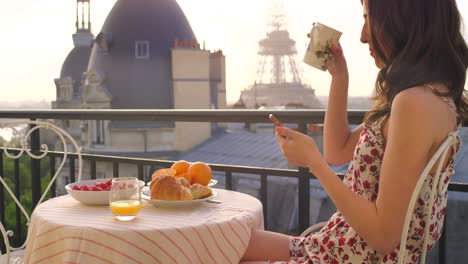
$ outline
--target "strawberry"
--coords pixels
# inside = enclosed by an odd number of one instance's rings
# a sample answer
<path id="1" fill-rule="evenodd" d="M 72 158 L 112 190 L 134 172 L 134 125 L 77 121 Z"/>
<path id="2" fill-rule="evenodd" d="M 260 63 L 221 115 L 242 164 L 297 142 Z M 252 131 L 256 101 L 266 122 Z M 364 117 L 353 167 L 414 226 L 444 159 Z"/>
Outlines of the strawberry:
<path id="1" fill-rule="evenodd" d="M 87 185 L 83 184 L 81 187 L 81 190 L 84 191 L 90 191 L 90 189 Z"/>
<path id="2" fill-rule="evenodd" d="M 97 186 L 92 186 L 91 189 L 91 191 L 103 191 L 103 189 L 101 187 Z"/>
<path id="3" fill-rule="evenodd" d="M 81 191 L 81 189 L 79 185 L 73 185 L 72 187 L 72 191 L 73 190 Z"/>
<path id="4" fill-rule="evenodd" d="M 112 184 L 112 178 L 108 180 L 104 183 L 109 186 Z"/>

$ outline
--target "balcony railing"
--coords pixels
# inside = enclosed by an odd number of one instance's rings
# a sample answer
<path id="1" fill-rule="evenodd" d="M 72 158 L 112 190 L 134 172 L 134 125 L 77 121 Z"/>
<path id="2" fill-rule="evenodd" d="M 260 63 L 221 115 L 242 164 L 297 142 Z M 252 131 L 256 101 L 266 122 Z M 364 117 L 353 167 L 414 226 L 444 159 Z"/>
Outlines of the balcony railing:
<path id="1" fill-rule="evenodd" d="M 267 116 L 272 113 L 285 123 L 297 124 L 299 132 L 307 133 L 307 124 L 323 124 L 325 112 L 321 110 L 171 110 L 81 110 L 6 110 L 0 111 L 0 119 L 28 119 L 32 120 L 45 119 L 72 120 L 111 120 L 201 122 L 244 123 L 271 123 Z M 210 164 L 213 170 L 224 173 L 225 179 L 225 189 L 233 190 L 233 173 L 244 173 L 258 176 L 260 180 L 260 189 L 259 194 L 264 210 L 265 226 L 268 230 L 268 197 L 267 193 L 268 177 L 283 177 L 298 178 L 298 234 L 310 225 L 310 179 L 315 178 L 306 168 L 299 168 L 295 170 L 240 166 L 221 164 Z M 144 180 L 144 166 L 169 167 L 173 161 L 88 154 L 82 154 L 83 160 L 90 161 L 90 175 L 91 179 L 96 179 L 96 162 L 113 162 L 113 177 L 119 177 L 119 164 L 135 164 L 139 179 Z M 41 193 L 41 164 L 39 160 L 31 159 L 32 209 L 38 203 Z M 361 124 L 366 111 L 362 110 L 352 110 L 348 112 L 349 124 Z M 68 154 L 70 181 L 75 181 L 75 160 L 77 156 L 73 154 Z M 451 182 L 449 186 L 450 191 L 468 192 L 468 183 Z M 3 188 L 0 188 L 0 220 L 5 224 L 5 196 Z M 32 151 L 39 151 L 40 146 L 38 129 L 32 134 L 30 143 Z M 62 152 L 56 151 L 50 151 L 48 155 L 53 176 L 56 158 L 62 157 Z M 444 231 L 439 247 L 439 263 L 445 263 L 445 233 Z M 17 207 L 16 228 L 15 237 L 21 237 L 20 215 Z M 0 175 L 4 174 L 3 151 L 0 157 Z M 19 167 L 15 159 L 15 180 L 19 179 Z M 18 193 L 20 182 L 15 182 L 15 186 Z M 51 196 L 55 197 L 55 192 L 51 191 Z M 468 125 L 465 120 L 464 126 Z"/>

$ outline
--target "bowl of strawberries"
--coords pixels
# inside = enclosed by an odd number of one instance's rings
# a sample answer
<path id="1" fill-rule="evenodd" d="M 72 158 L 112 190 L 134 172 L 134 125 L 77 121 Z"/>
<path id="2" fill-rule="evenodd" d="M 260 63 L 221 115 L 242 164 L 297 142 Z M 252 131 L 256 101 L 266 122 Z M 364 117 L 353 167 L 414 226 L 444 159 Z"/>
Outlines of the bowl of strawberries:
<path id="1" fill-rule="evenodd" d="M 84 204 L 91 205 L 109 205 L 109 195 L 112 182 L 112 178 L 108 179 L 86 180 L 68 184 L 65 188 L 68 194 L 78 201 Z M 145 184 L 143 181 L 139 181 L 140 189 L 141 190 Z"/>

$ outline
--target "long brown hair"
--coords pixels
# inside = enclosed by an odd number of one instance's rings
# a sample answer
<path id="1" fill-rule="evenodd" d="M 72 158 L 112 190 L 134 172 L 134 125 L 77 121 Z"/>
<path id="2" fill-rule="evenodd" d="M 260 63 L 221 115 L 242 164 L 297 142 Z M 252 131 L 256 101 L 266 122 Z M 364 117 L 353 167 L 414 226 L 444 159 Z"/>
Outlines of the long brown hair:
<path id="1" fill-rule="evenodd" d="M 386 65 L 379 71 L 376 82 L 376 92 L 374 106 L 367 114 L 364 120 L 366 124 L 371 124 L 382 117 L 388 117 L 394 97 L 400 92 L 411 87 L 419 86 L 429 83 L 442 83 L 448 87 L 448 93 L 443 93 L 442 96 L 453 97 L 458 113 L 462 116 L 467 110 L 467 96 L 464 88 L 468 63 L 468 48 L 461 32 L 462 21 L 455 0 L 367 0 L 370 38 L 370 42 L 378 59 Z"/>

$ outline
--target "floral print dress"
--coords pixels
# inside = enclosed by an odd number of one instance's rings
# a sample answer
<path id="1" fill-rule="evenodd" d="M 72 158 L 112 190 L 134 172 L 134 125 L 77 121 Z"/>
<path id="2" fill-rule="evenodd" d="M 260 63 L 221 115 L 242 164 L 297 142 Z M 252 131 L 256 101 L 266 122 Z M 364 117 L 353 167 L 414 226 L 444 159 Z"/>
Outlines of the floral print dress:
<path id="1" fill-rule="evenodd" d="M 291 260 L 286 262 L 269 262 L 273 263 L 301 263 L 320 264 L 324 263 L 337 264 L 352 264 L 397 263 L 397 256 L 400 249 L 398 245 L 391 253 L 383 256 L 366 243 L 346 221 L 341 212 L 337 210 L 321 230 L 306 237 L 296 237 L 291 239 L 290 246 Z M 432 248 L 441 235 L 444 215 L 446 210 L 448 181 L 454 172 L 453 168 L 455 155 L 462 144 L 458 135 L 451 146 L 448 155 L 450 159 L 448 165 L 440 176 L 444 183 L 439 186 L 436 198 L 432 209 L 429 223 L 424 223 L 424 218 L 428 212 L 430 186 L 435 175 L 429 174 L 422 188 L 410 223 L 406 248 L 407 256 L 404 263 L 416 263 L 421 252 L 425 224 L 430 224 L 430 237 L 428 241 L 428 249 Z M 380 128 L 382 122 L 376 122 L 371 126 L 366 126 L 361 133 L 351 161 L 343 181 L 351 190 L 371 201 L 375 201 L 378 195 L 380 171 L 385 148 L 385 141 Z"/>

